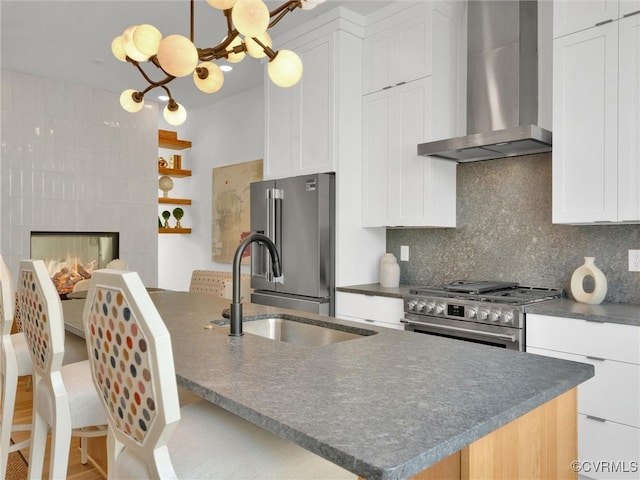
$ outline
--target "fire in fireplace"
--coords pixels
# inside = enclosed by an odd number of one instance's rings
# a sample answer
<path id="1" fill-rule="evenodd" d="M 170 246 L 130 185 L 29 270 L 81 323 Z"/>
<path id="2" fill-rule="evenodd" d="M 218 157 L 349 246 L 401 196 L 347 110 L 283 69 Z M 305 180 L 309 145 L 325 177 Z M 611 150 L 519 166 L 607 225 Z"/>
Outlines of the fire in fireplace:
<path id="1" fill-rule="evenodd" d="M 31 247 L 31 258 L 43 260 L 59 293 L 63 298 L 73 291 L 75 284 L 82 280 L 91 278 L 93 270 L 103 268 L 112 260 L 119 257 L 119 232 L 56 232 L 36 231 L 31 233 L 30 241 Z"/>

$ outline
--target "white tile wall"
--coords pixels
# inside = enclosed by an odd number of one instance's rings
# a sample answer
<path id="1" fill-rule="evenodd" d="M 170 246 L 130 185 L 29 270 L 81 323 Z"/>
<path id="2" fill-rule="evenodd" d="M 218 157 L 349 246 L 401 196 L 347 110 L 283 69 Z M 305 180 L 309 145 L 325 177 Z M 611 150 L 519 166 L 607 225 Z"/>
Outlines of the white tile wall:
<path id="1" fill-rule="evenodd" d="M 0 128 L 0 251 L 15 277 L 20 259 L 29 257 L 29 239 L 31 230 L 60 231 L 120 231 L 120 257 L 128 262 L 130 269 L 138 271 L 145 285 L 156 287 L 158 276 L 157 187 L 157 143 L 158 109 L 156 104 L 151 104 L 135 115 L 121 110 L 118 94 L 31 76 L 1 69 L 0 86 L 1 123 Z"/>

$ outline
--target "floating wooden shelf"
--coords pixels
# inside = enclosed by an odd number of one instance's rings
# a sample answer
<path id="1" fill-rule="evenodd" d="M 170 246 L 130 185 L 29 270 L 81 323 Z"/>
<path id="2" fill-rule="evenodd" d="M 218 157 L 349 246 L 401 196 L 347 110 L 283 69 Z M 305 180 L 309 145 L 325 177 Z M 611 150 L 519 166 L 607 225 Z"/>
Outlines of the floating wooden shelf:
<path id="1" fill-rule="evenodd" d="M 163 148 L 167 148 L 175 150 L 181 150 L 191 148 L 193 142 L 184 140 L 179 140 L 177 137 L 177 133 L 175 132 L 163 130 L 159 130 L 158 137 L 159 147 Z"/>
<path id="2" fill-rule="evenodd" d="M 187 205 L 191 205 L 193 200 L 189 199 L 178 198 L 164 197 L 159 197 L 158 199 L 158 203 L 163 204 L 170 204 Z"/>
<path id="3" fill-rule="evenodd" d="M 177 178 L 189 177 L 193 174 L 191 170 L 181 169 L 171 169 L 162 167 L 158 167 L 158 174 L 162 175 L 166 175 L 170 177 Z"/>
<path id="4" fill-rule="evenodd" d="M 191 234 L 191 228 L 160 228 L 158 229 L 159 233 L 176 234 Z"/>

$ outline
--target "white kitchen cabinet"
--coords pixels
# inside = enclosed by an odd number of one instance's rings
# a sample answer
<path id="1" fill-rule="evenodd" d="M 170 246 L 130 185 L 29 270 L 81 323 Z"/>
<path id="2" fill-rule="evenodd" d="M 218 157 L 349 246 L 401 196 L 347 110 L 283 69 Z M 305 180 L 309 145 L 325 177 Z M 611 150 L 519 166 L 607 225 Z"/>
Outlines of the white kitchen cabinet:
<path id="1" fill-rule="evenodd" d="M 436 1 L 424 3 L 406 10 L 401 14 L 373 24 L 373 28 L 383 28 L 365 39 L 365 58 L 363 67 L 366 91 L 368 78 L 387 77 L 378 74 L 375 64 L 376 52 L 386 51 L 387 47 L 376 46 L 389 27 L 398 36 L 397 26 L 401 21 L 411 25 L 426 24 L 425 37 L 421 44 L 430 51 L 423 55 L 404 48 L 411 55 L 404 57 L 396 54 L 396 62 L 411 63 L 417 54 L 419 65 L 429 64 L 430 68 L 398 70 L 414 73 L 392 81 L 381 88 L 369 86 L 369 90 L 378 89 L 363 96 L 363 171 L 362 178 L 363 200 L 363 225 L 367 227 L 456 227 L 456 163 L 417 155 L 417 145 L 423 142 L 462 134 L 459 110 L 461 103 L 459 62 L 463 12 L 459 2 Z"/>
<path id="2" fill-rule="evenodd" d="M 335 68 L 335 56 L 340 54 L 336 46 L 340 41 L 341 33 L 333 31 L 303 43 L 294 42 L 286 47 L 295 51 L 302 59 L 304 71 L 302 81 L 290 88 L 281 88 L 266 80 L 265 110 L 266 126 L 266 137 L 264 171 L 264 179 L 280 178 L 305 174 L 336 171 L 334 147 L 336 126 L 334 118 L 337 95 L 337 87 L 334 82 Z"/>
<path id="3" fill-rule="evenodd" d="M 595 376 L 578 386 L 578 439 L 579 461 L 584 462 L 611 461 L 625 462 L 627 471 L 612 471 L 608 468 L 598 469 L 591 463 L 585 463 L 592 470 L 580 472 L 582 476 L 599 479 L 620 478 L 637 478 L 638 471 L 631 471 L 631 462 L 640 462 L 640 363 L 640 327 L 610 323 L 589 322 L 584 320 L 532 314 L 528 314 L 526 321 L 526 352 L 565 359 L 594 365 Z"/>
<path id="4" fill-rule="evenodd" d="M 627 17 L 554 39 L 554 80 L 553 103 L 554 107 L 553 194 L 553 223 L 583 223 L 640 222 L 640 199 L 637 186 L 640 179 L 640 137 L 637 133 L 640 128 L 640 104 L 637 87 L 640 76 L 640 53 L 639 30 L 640 14 Z"/>
<path id="5" fill-rule="evenodd" d="M 640 1 L 628 2 L 633 3 L 639 13 L 631 16 L 625 17 L 620 20 L 619 35 L 619 116 L 618 159 L 619 181 L 618 216 L 621 221 L 629 221 L 640 220 L 640 69 Z"/>
<path id="6" fill-rule="evenodd" d="M 553 34 L 554 38 L 573 33 L 596 26 L 628 16 L 640 11 L 640 0 L 554 0 L 553 5 L 554 12 L 553 27 Z"/>
<path id="7" fill-rule="evenodd" d="M 555 38 L 589 28 L 593 27 L 604 22 L 617 19 L 619 11 L 619 0 L 555 0 L 553 6 L 554 17 L 553 22 L 553 36 Z"/>
<path id="8" fill-rule="evenodd" d="M 431 54 L 432 50 L 431 21 L 431 2 L 424 2 L 392 15 L 387 16 L 367 27 L 366 36 L 363 43 L 363 93 L 367 94 L 424 77 L 432 73 Z"/>
<path id="9" fill-rule="evenodd" d="M 264 177 L 270 179 L 331 171 L 336 171 L 336 286 L 363 284 L 377 281 L 379 258 L 385 251 L 386 238 L 384 229 L 363 228 L 360 220 L 362 216 L 362 140 L 362 40 L 364 29 L 361 16 L 344 9 L 333 9 L 273 39 L 274 49 L 290 48 L 302 56 L 304 71 L 300 84 L 290 89 L 282 89 L 271 84 L 269 79 L 265 77 L 265 144 Z"/>
<path id="10" fill-rule="evenodd" d="M 432 106 L 432 81 L 431 76 L 393 88 L 377 92 L 363 97 L 363 225 L 368 227 L 385 226 L 430 226 L 455 227 L 456 162 L 416 155 L 417 144 L 431 138 Z"/>
<path id="11" fill-rule="evenodd" d="M 401 298 L 343 292 L 336 292 L 336 317 L 342 319 L 364 323 L 389 328 L 404 330 L 404 325 L 400 322 L 404 315 L 404 304 Z"/>

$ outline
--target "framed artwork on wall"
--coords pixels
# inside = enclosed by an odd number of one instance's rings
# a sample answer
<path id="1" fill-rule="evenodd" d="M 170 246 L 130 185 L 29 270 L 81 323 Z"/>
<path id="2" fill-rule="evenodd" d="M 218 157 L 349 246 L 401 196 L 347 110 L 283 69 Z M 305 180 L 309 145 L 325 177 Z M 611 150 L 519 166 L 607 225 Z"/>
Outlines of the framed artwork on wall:
<path id="1" fill-rule="evenodd" d="M 212 209 L 212 261 L 222 263 L 232 263 L 235 252 L 239 244 L 250 232 L 250 183 L 263 180 L 263 160 L 261 159 L 221 167 L 213 168 Z M 249 264 L 250 249 L 246 248 L 242 264 Z"/>

